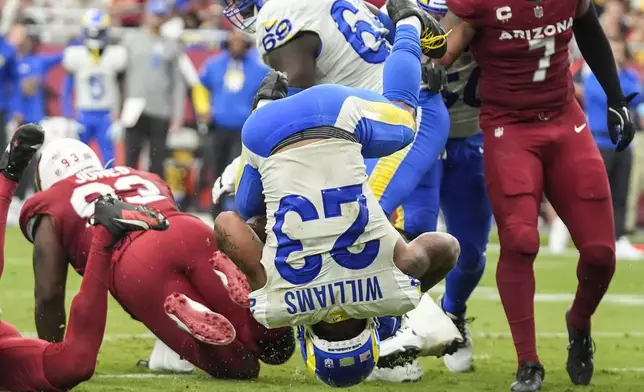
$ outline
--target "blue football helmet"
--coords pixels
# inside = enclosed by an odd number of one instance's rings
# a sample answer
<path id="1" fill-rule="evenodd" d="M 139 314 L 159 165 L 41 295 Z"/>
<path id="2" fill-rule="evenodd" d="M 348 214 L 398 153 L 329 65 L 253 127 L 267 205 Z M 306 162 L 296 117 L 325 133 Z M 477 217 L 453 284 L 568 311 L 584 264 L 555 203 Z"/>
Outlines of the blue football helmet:
<path id="1" fill-rule="evenodd" d="M 225 0 L 226 4 L 226 7 L 223 13 L 226 18 L 236 27 L 242 30 L 246 30 L 252 33 L 255 33 L 255 26 L 256 16 L 259 11 L 268 0 Z"/>
<path id="2" fill-rule="evenodd" d="M 319 338 L 309 326 L 298 326 L 298 336 L 302 354 L 307 367 L 319 380 L 332 387 L 344 388 L 359 384 L 369 376 L 378 362 L 380 346 L 380 340 L 375 321 L 371 319 L 367 321 L 365 330 L 352 339 L 332 342 Z"/>
<path id="3" fill-rule="evenodd" d="M 98 9 L 89 9 L 84 15 L 82 19 L 84 42 L 88 48 L 96 50 L 103 48 L 107 44 L 109 27 L 111 22 L 108 14 Z"/>
<path id="4" fill-rule="evenodd" d="M 417 0 L 417 4 L 424 10 L 429 13 L 438 15 L 443 16 L 447 13 L 448 9 L 446 4 L 446 0 Z"/>

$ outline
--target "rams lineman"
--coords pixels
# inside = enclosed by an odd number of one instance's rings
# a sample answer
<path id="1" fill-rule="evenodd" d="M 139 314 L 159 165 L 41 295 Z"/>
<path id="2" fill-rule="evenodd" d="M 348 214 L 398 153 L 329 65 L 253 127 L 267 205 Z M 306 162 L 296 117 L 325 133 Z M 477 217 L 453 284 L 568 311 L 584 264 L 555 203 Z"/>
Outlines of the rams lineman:
<path id="1" fill-rule="evenodd" d="M 82 20 L 84 37 L 82 45 L 76 45 L 65 48 L 63 59 L 63 67 L 73 78 L 73 84 L 75 92 L 75 106 L 77 120 L 81 126 L 80 139 L 86 144 L 95 138 L 99 145 L 102 158 L 105 163 L 110 162 L 114 157 L 114 147 L 110 134 L 117 133 L 118 123 L 113 122 L 119 110 L 120 100 L 117 78 L 118 74 L 124 71 L 127 64 L 127 52 L 124 47 L 117 45 L 108 45 L 108 29 L 110 25 L 110 16 L 98 9 L 90 9 L 84 16 Z"/>
<path id="2" fill-rule="evenodd" d="M 387 156 L 413 141 L 420 80 L 420 33 L 427 25 L 419 9 L 407 0 L 389 1 L 388 10 L 397 27 L 395 44 L 383 70 L 384 97 L 374 92 L 335 85 L 316 86 L 287 98 L 288 84 L 284 75 L 274 71 L 265 79 L 256 99 L 257 109 L 246 123 L 242 132 L 243 150 L 240 178 L 236 193 L 237 207 L 241 218 L 235 213 L 224 213 L 215 221 L 215 232 L 219 246 L 244 272 L 253 291 L 250 296 L 253 316 L 267 327 L 298 325 L 303 356 L 307 365 L 321 380 L 331 386 L 346 387 L 363 381 L 374 370 L 379 354 L 379 337 L 373 317 L 389 314 L 400 315 L 414 308 L 420 297 L 418 286 L 425 291 L 442 279 L 453 266 L 460 250 L 454 237 L 439 233 L 426 233 L 408 245 L 388 221 L 368 185 L 363 158 Z M 265 246 L 243 220 L 266 216 L 266 224 L 257 233 L 266 235 Z"/>

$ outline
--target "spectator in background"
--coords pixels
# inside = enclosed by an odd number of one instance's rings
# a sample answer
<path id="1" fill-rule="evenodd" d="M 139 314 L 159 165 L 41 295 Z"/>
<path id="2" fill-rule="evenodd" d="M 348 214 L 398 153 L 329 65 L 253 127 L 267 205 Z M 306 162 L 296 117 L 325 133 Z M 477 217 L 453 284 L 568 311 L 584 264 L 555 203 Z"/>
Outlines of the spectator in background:
<path id="1" fill-rule="evenodd" d="M 28 24 L 17 24 L 12 30 L 9 37 L 10 42 L 15 46 L 18 52 L 17 57 L 17 66 L 19 82 L 19 87 L 15 101 L 17 106 L 15 110 L 18 117 L 14 118 L 19 125 L 23 123 L 38 123 L 46 116 L 45 105 L 45 80 L 48 73 L 55 66 L 61 63 L 62 59 L 62 53 L 48 54 L 43 54 L 37 53 L 37 46 L 39 43 L 37 36 L 30 34 L 28 30 Z"/>
<path id="2" fill-rule="evenodd" d="M 45 82 L 48 72 L 62 62 L 62 53 L 50 54 L 39 54 L 36 49 L 39 42 L 37 36 L 30 34 L 28 28 L 32 23 L 28 21 L 23 24 L 18 24 L 13 27 L 9 36 L 9 40 L 17 50 L 17 65 L 19 85 L 14 98 L 16 116 L 12 119 L 15 123 L 14 128 L 23 123 L 40 123 L 46 116 Z M 18 199 L 25 200 L 29 189 L 33 187 L 34 169 L 32 162 L 27 168 L 26 175 L 23 175 L 15 195 Z"/>
<path id="3" fill-rule="evenodd" d="M 183 127 L 186 92 L 186 86 L 180 68 L 179 59 L 183 52 L 181 46 L 176 40 L 165 38 L 160 34 L 160 27 L 170 15 L 171 7 L 164 0 L 151 0 L 147 3 L 144 24 L 141 28 L 125 37 L 122 43 L 128 53 L 128 63 L 125 73 L 125 98 L 123 110 L 125 116 L 128 109 L 128 100 L 135 99 L 144 100 L 145 104 L 137 122 L 131 128 L 127 129 L 125 134 L 126 166 L 137 167 L 144 142 L 148 142 L 150 150 L 150 171 L 164 178 L 164 163 L 166 156 L 166 143 L 168 132 L 179 132 Z"/>
<path id="4" fill-rule="evenodd" d="M 644 258 L 644 254 L 633 246 L 626 236 L 626 211 L 632 162 L 632 152 L 630 148 L 622 152 L 615 152 L 615 146 L 610 140 L 606 126 L 607 105 L 606 96 L 597 79 L 593 74 L 589 73 L 583 79 L 585 110 L 589 125 L 602 155 L 608 175 L 612 194 L 615 219 L 616 247 L 616 257 L 626 259 L 637 259 Z M 623 39 L 611 39 L 611 45 L 619 73 L 622 88 L 626 96 L 633 93 L 642 94 L 642 83 L 637 73 L 626 66 L 627 57 L 626 44 Z M 638 95 L 632 102 L 632 108 L 636 107 L 638 103 L 642 101 L 642 95 Z"/>
<path id="5" fill-rule="evenodd" d="M 6 31 L 0 31 L 0 148 L 4 149 L 8 142 L 6 129 L 7 122 L 12 118 L 18 119 L 17 105 L 19 96 L 13 92 L 20 90 L 17 66 L 17 53 L 15 49 L 5 38 Z"/>
<path id="6" fill-rule="evenodd" d="M 606 35 L 610 39 L 620 39 L 627 30 L 627 27 L 625 23 L 625 14 L 626 6 L 622 0 L 608 0 L 603 3 L 603 12 L 601 15 L 601 23 Z"/>
<path id="7" fill-rule="evenodd" d="M 633 28 L 628 37 L 629 48 L 636 63 L 639 67 L 640 75 L 644 74 L 644 6 L 643 9 L 635 11 L 633 17 L 633 22 L 632 24 Z"/>
<path id="8" fill-rule="evenodd" d="M 232 30 L 223 50 L 206 61 L 201 70 L 200 81 L 210 94 L 210 113 L 200 120 L 209 124 L 209 132 L 206 137 L 204 154 L 205 158 L 204 167 L 210 170 L 210 176 L 202 174 L 202 185 L 209 188 L 216 178 L 222 174 L 227 165 L 241 153 L 241 130 L 246 120 L 251 113 L 253 100 L 262 81 L 269 69 L 261 60 L 249 36 L 239 30 Z M 212 211 L 215 216 L 219 211 Z"/>

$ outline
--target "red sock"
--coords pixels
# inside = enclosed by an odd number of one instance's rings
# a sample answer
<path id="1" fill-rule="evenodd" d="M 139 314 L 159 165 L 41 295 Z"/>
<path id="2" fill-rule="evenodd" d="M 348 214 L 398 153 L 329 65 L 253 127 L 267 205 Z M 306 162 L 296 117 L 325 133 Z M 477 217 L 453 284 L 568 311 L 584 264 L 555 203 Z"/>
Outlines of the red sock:
<path id="1" fill-rule="evenodd" d="M 505 252 L 502 249 L 496 273 L 496 278 L 499 292 L 506 315 L 508 320 L 517 354 L 519 364 L 526 362 L 540 362 L 537 353 L 536 344 L 534 314 L 534 304 L 535 284 L 533 268 L 534 256 L 520 254 L 513 252 Z"/>
<path id="2" fill-rule="evenodd" d="M 4 175 L 0 174 L 0 252 L 0 276 L 1 278 L 4 266 L 4 249 L 6 229 L 7 219 L 10 203 L 11 205 L 11 200 L 18 186 L 17 182 L 7 179 Z"/>
<path id="3" fill-rule="evenodd" d="M 615 257 L 614 253 L 609 246 L 599 247 L 589 247 L 589 248 L 580 252 L 580 258 L 577 269 L 578 285 L 577 291 L 569 316 L 569 320 L 574 327 L 581 330 L 589 330 L 591 326 L 591 316 L 593 315 L 607 290 L 614 274 L 615 270 Z"/>

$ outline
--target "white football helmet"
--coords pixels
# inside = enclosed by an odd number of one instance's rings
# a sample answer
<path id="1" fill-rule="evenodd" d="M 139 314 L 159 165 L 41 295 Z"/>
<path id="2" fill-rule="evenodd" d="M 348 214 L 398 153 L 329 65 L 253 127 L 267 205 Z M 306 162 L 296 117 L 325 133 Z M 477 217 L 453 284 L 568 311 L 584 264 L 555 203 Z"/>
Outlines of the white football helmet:
<path id="1" fill-rule="evenodd" d="M 62 138 L 51 142 L 43 148 L 37 165 L 36 178 L 36 185 L 38 190 L 44 190 L 48 189 L 56 183 L 64 179 L 82 172 L 102 170 L 103 164 L 95 152 L 87 145 L 78 140 L 69 138 Z"/>

